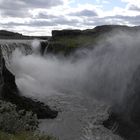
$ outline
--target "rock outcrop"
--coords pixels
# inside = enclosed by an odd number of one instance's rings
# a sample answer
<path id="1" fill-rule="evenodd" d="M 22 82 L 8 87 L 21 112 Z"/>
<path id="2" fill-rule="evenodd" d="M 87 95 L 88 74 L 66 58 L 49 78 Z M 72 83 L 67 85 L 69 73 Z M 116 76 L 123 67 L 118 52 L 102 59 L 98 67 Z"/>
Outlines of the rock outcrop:
<path id="1" fill-rule="evenodd" d="M 38 101 L 34 100 L 31 99 L 23 96 L 21 96 L 20 92 L 17 87 L 15 81 L 15 76 L 6 68 L 5 61 L 2 55 L 1 48 L 0 49 L 0 96 L 2 100 L 8 101 L 12 103 L 17 105 L 17 109 L 24 109 L 28 111 L 32 111 L 33 113 L 37 114 L 38 118 L 42 119 L 47 118 L 55 118 L 57 116 L 58 112 L 54 110 L 52 110 L 46 105 Z"/>

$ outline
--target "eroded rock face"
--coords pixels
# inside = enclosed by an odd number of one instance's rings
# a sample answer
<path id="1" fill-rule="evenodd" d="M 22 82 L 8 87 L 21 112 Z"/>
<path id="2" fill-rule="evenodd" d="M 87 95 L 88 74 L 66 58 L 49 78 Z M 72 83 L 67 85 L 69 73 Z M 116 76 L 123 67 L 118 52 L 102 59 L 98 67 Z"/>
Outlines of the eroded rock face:
<path id="1" fill-rule="evenodd" d="M 57 116 L 58 112 L 49 108 L 49 106 L 45 105 L 42 103 L 35 100 L 33 100 L 29 98 L 21 96 L 19 91 L 16 85 L 15 80 L 15 76 L 6 68 L 5 61 L 3 57 L 0 48 L 0 91 L 1 99 L 7 101 L 12 102 L 10 103 L 16 104 L 18 109 L 24 109 L 30 111 L 31 111 L 36 114 L 37 114 L 38 118 L 42 119 L 47 118 L 55 118 Z"/>

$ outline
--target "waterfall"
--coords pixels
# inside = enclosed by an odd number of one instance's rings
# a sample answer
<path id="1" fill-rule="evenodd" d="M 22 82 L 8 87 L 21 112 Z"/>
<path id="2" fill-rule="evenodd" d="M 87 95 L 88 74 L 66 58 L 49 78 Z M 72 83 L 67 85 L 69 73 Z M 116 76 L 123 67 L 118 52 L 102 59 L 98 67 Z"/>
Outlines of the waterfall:
<path id="1" fill-rule="evenodd" d="M 27 41 L 28 42 L 24 42 L 20 41 L 22 42 L 14 41 L 15 42 L 10 41 L 12 42 L 1 43 L 0 47 L 1 47 L 3 58 L 4 56 L 6 66 L 13 74 L 14 72 L 11 67 L 11 65 L 12 53 L 17 49 L 21 51 L 24 55 L 27 55 L 32 54 L 33 51 L 31 46 L 31 42 Z"/>
<path id="2" fill-rule="evenodd" d="M 45 55 L 43 56 L 38 53 L 39 47 L 38 49 L 39 43 L 35 41 L 34 43 L 21 43 L 21 42 L 1 44 L 4 59 L 6 60 L 6 65 L 10 67 L 10 68 L 16 76 L 18 88 L 21 90 L 24 95 L 29 97 L 36 98 L 44 102 L 57 109 L 62 111 L 58 119 L 54 121 L 46 121 L 45 128 L 51 133 L 55 132 L 53 133 L 57 136 L 61 136 L 61 139 L 64 140 L 69 136 L 69 140 L 71 138 L 75 140 L 79 139 L 79 135 L 83 137 L 82 131 L 85 131 L 85 133 L 89 133 L 85 137 L 90 140 L 94 139 L 88 135 L 92 135 L 92 128 L 100 137 L 100 134 L 95 127 L 89 124 L 89 121 L 95 120 L 95 126 L 100 127 L 101 131 L 103 130 L 103 134 L 106 133 L 105 129 L 101 124 L 104 120 L 104 116 L 107 116 L 108 112 L 107 111 L 106 106 L 110 106 L 115 105 L 115 109 L 121 112 L 124 105 L 124 100 L 128 94 L 130 84 L 133 76 L 135 72 L 140 65 L 140 46 L 139 35 L 131 36 L 133 35 L 122 33 L 124 34 L 118 34 L 106 39 L 102 42 L 100 42 L 95 46 L 91 46 L 90 49 L 86 48 L 78 50 L 70 56 L 67 57 L 54 55 Z M 116 131 L 117 125 L 114 124 L 112 129 Z M 131 101 L 131 90 L 129 96 Z M 97 115 L 97 114 L 100 109 L 101 113 Z M 31 44 L 34 46 L 31 48 Z M 43 51 L 47 51 L 47 48 Z M 12 60 L 12 66 L 10 65 Z M 124 115 L 126 110 L 124 110 Z M 74 128 L 71 127 L 72 124 Z"/>

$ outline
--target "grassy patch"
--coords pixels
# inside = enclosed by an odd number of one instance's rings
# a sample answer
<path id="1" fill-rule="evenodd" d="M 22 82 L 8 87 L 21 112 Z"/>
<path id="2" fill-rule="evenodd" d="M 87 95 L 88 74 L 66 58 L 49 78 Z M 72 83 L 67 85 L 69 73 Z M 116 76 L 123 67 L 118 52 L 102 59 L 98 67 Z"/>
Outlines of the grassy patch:
<path id="1" fill-rule="evenodd" d="M 97 40 L 97 38 L 90 35 L 86 36 L 88 35 L 81 35 L 77 36 L 71 37 L 73 36 L 69 37 L 71 36 L 58 37 L 54 39 L 56 40 L 53 40 L 53 43 L 60 44 L 61 44 L 68 47 L 74 48 L 84 46 L 86 45 L 95 43 Z"/>
<path id="2" fill-rule="evenodd" d="M 33 131 L 37 129 L 38 125 L 38 120 L 36 115 L 31 112 L 27 112 L 23 110 L 17 111 L 16 109 L 16 105 L 12 104 L 9 102 L 1 101 L 0 99 L 0 130 L 4 132 L 11 133 L 16 133 L 24 131 Z"/>
<path id="3" fill-rule="evenodd" d="M 27 132 L 15 134 L 16 135 L 10 134 L 3 132 L 0 131 L 0 140 L 58 140 L 55 138 L 50 136 L 38 134 L 36 134 L 32 132 Z"/>
<path id="4" fill-rule="evenodd" d="M 60 37 L 58 36 L 54 38 L 51 39 L 49 44 L 48 51 L 48 52 L 55 53 L 53 54 L 61 53 L 65 55 L 69 54 L 79 48 L 86 47 L 90 47 L 91 45 L 95 45 L 99 40 L 100 38 L 98 36 L 88 35 L 79 35 L 77 36 L 60 36 Z"/>

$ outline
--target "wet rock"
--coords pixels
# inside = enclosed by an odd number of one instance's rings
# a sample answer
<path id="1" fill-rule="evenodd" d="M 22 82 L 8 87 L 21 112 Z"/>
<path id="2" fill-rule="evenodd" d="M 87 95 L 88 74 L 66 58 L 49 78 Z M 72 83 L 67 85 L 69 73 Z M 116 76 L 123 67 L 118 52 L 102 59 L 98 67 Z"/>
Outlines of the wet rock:
<path id="1" fill-rule="evenodd" d="M 41 41 L 40 44 L 40 48 L 41 46 L 40 51 L 41 55 L 44 55 L 45 51 L 46 50 L 48 45 L 48 41 Z"/>
<path id="2" fill-rule="evenodd" d="M 121 104 L 116 104 L 111 107 L 109 114 L 110 114 L 108 119 L 105 121 L 104 122 L 104 126 L 110 129 L 113 129 L 115 124 L 116 126 L 116 128 L 114 132 L 117 133 L 128 140 L 139 140 L 140 136 L 140 66 L 139 66 L 134 73 L 130 82 L 127 87 L 127 89 L 123 100 Z"/>

